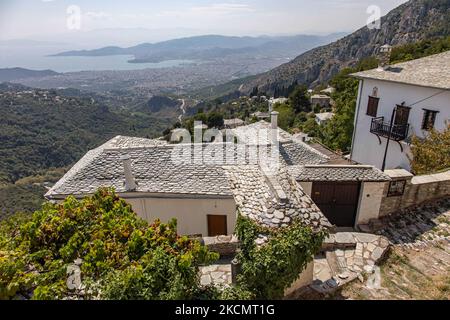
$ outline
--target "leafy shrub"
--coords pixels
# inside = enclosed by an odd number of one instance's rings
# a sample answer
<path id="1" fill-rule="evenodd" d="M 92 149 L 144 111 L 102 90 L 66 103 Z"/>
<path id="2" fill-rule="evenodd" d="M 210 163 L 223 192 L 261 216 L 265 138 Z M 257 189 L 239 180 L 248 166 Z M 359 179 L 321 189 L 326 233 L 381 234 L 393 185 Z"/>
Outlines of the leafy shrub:
<path id="1" fill-rule="evenodd" d="M 417 137 L 413 137 L 411 150 L 412 152 L 411 166 L 414 173 L 418 175 L 425 174 L 430 174 L 438 172 L 442 170 L 450 168 L 450 126 L 449 124 L 445 131 L 439 132 L 435 130 L 431 130 L 429 135 L 424 139 L 420 139 Z"/>
<path id="2" fill-rule="evenodd" d="M 321 247 L 323 241 L 327 234 L 327 231 L 313 231 L 311 227 L 305 226 L 299 221 L 295 222 L 289 227 L 278 229 L 270 229 L 263 227 L 248 219 L 240 216 L 237 223 L 237 234 L 241 242 L 241 249 L 238 258 L 242 266 L 241 272 L 238 278 L 238 282 L 241 289 L 244 288 L 243 293 L 251 291 L 257 299 L 279 299 L 284 296 L 284 292 L 299 276 Z M 260 234 L 267 235 L 269 238 L 268 243 L 262 246 L 256 246 L 255 241 Z"/>
<path id="3" fill-rule="evenodd" d="M 166 225 L 157 220 L 151 225 L 136 216 L 129 204 L 118 198 L 113 190 L 100 189 L 96 194 L 79 201 L 69 196 L 62 204 L 46 203 L 40 211 L 35 212 L 30 220 L 24 223 L 16 218 L 2 224 L 0 231 L 0 299 L 13 298 L 18 294 L 35 299 L 59 299 L 67 297 L 73 293 L 66 287 L 67 268 L 76 259 L 81 259 L 82 281 L 87 285 L 86 292 L 90 291 L 90 297 L 98 297 L 102 299 L 192 299 L 199 290 L 198 265 L 210 262 L 218 258 L 217 254 L 211 253 L 197 241 L 177 235 L 175 219 Z"/>

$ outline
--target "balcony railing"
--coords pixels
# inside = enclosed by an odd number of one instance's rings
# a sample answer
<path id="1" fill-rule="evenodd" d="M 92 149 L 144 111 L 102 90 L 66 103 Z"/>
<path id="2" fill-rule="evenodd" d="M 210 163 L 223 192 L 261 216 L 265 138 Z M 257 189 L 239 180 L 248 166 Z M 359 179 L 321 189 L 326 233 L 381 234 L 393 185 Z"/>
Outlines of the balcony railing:
<path id="1" fill-rule="evenodd" d="M 370 132 L 388 139 L 391 127 L 391 123 L 384 121 L 384 117 L 379 117 L 377 118 L 373 118 L 371 125 Z M 392 126 L 391 139 L 397 141 L 401 141 L 406 139 L 408 135 L 409 128 L 409 124 L 401 125 L 393 124 Z"/>

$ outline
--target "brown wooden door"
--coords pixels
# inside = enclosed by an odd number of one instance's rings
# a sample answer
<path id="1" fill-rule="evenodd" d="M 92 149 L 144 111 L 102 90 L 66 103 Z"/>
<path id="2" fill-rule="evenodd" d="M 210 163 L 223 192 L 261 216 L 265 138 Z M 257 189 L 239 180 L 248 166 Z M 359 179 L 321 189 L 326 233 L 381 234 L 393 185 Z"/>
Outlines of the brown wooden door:
<path id="1" fill-rule="evenodd" d="M 209 237 L 213 237 L 221 235 L 226 235 L 228 234 L 227 229 L 227 216 L 225 215 L 209 215 L 207 216 L 208 222 L 208 235 Z"/>
<path id="2" fill-rule="evenodd" d="M 312 197 L 313 200 L 331 223 L 339 227 L 354 227 L 356 218 L 357 207 L 358 203 L 360 186 L 359 182 L 345 182 L 341 183 L 325 182 L 313 182 Z"/>
<path id="3" fill-rule="evenodd" d="M 408 107 L 398 105 L 397 108 L 394 124 L 397 125 L 404 126 L 402 125 L 407 125 L 409 120 L 410 108 Z"/>

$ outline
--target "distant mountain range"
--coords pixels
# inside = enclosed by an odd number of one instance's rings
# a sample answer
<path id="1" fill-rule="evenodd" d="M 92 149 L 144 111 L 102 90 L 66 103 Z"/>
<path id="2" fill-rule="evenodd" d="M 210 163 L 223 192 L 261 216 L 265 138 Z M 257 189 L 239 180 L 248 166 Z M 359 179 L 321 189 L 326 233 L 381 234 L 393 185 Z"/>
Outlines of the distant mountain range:
<path id="1" fill-rule="evenodd" d="M 312 48 L 332 42 L 344 36 L 344 33 L 336 33 L 325 36 L 306 35 L 271 37 L 267 36 L 255 37 L 237 37 L 214 35 L 197 36 L 171 40 L 157 43 L 144 43 L 133 47 L 123 48 L 115 46 L 111 46 L 93 50 L 69 51 L 56 54 L 55 56 L 99 56 L 122 55 L 132 55 L 135 57 L 129 62 L 138 63 L 150 62 L 155 63 L 167 60 L 196 60 L 215 59 L 233 55 L 256 55 L 289 57 L 295 56 Z"/>
<path id="2" fill-rule="evenodd" d="M 21 68 L 5 68 L 1 69 L 0 67 L 0 82 L 5 82 L 31 78 L 37 78 L 41 77 L 58 75 L 59 73 L 56 72 L 51 70 L 40 70 L 40 71 Z"/>
<path id="3" fill-rule="evenodd" d="M 370 29 L 366 26 L 347 36 L 333 43 L 313 49 L 299 56 L 293 60 L 270 71 L 247 80 L 233 82 L 233 91 L 239 91 L 243 94 L 248 94 L 256 87 L 268 93 L 273 93 L 276 88 L 287 87 L 296 81 L 313 86 L 327 81 L 345 67 L 354 65 L 362 58 L 375 55 L 379 47 L 385 44 L 396 46 L 431 38 L 450 35 L 450 0 L 411 0 L 395 9 L 381 19 L 381 29 Z M 229 91 L 222 94 L 230 94 Z M 228 86 L 221 86 L 228 89 Z"/>

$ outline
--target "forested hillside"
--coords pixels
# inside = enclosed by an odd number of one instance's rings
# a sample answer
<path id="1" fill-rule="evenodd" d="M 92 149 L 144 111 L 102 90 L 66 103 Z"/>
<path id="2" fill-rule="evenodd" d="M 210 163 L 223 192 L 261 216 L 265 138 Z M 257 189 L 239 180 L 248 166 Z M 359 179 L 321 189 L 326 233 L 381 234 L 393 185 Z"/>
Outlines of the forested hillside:
<path id="1" fill-rule="evenodd" d="M 43 182 L 55 180 L 61 176 L 62 172 L 56 177 L 45 179 L 48 169 L 68 167 L 81 158 L 88 150 L 96 147 L 117 135 L 128 135 L 146 137 L 157 137 L 175 118 L 157 118 L 149 112 L 113 111 L 106 106 L 87 96 L 80 97 L 66 96 L 55 90 L 44 90 L 32 89 L 17 85 L 3 84 L 0 87 L 0 108 L 2 115 L 0 119 L 0 183 L 2 197 L 0 205 L 0 215 L 13 208 L 17 210 L 28 209 L 38 202 L 26 197 L 28 191 L 35 195 L 45 190 L 42 186 Z M 38 180 L 31 183 L 23 182 L 23 178 L 41 176 Z M 22 202 L 25 206 L 17 205 Z"/>

